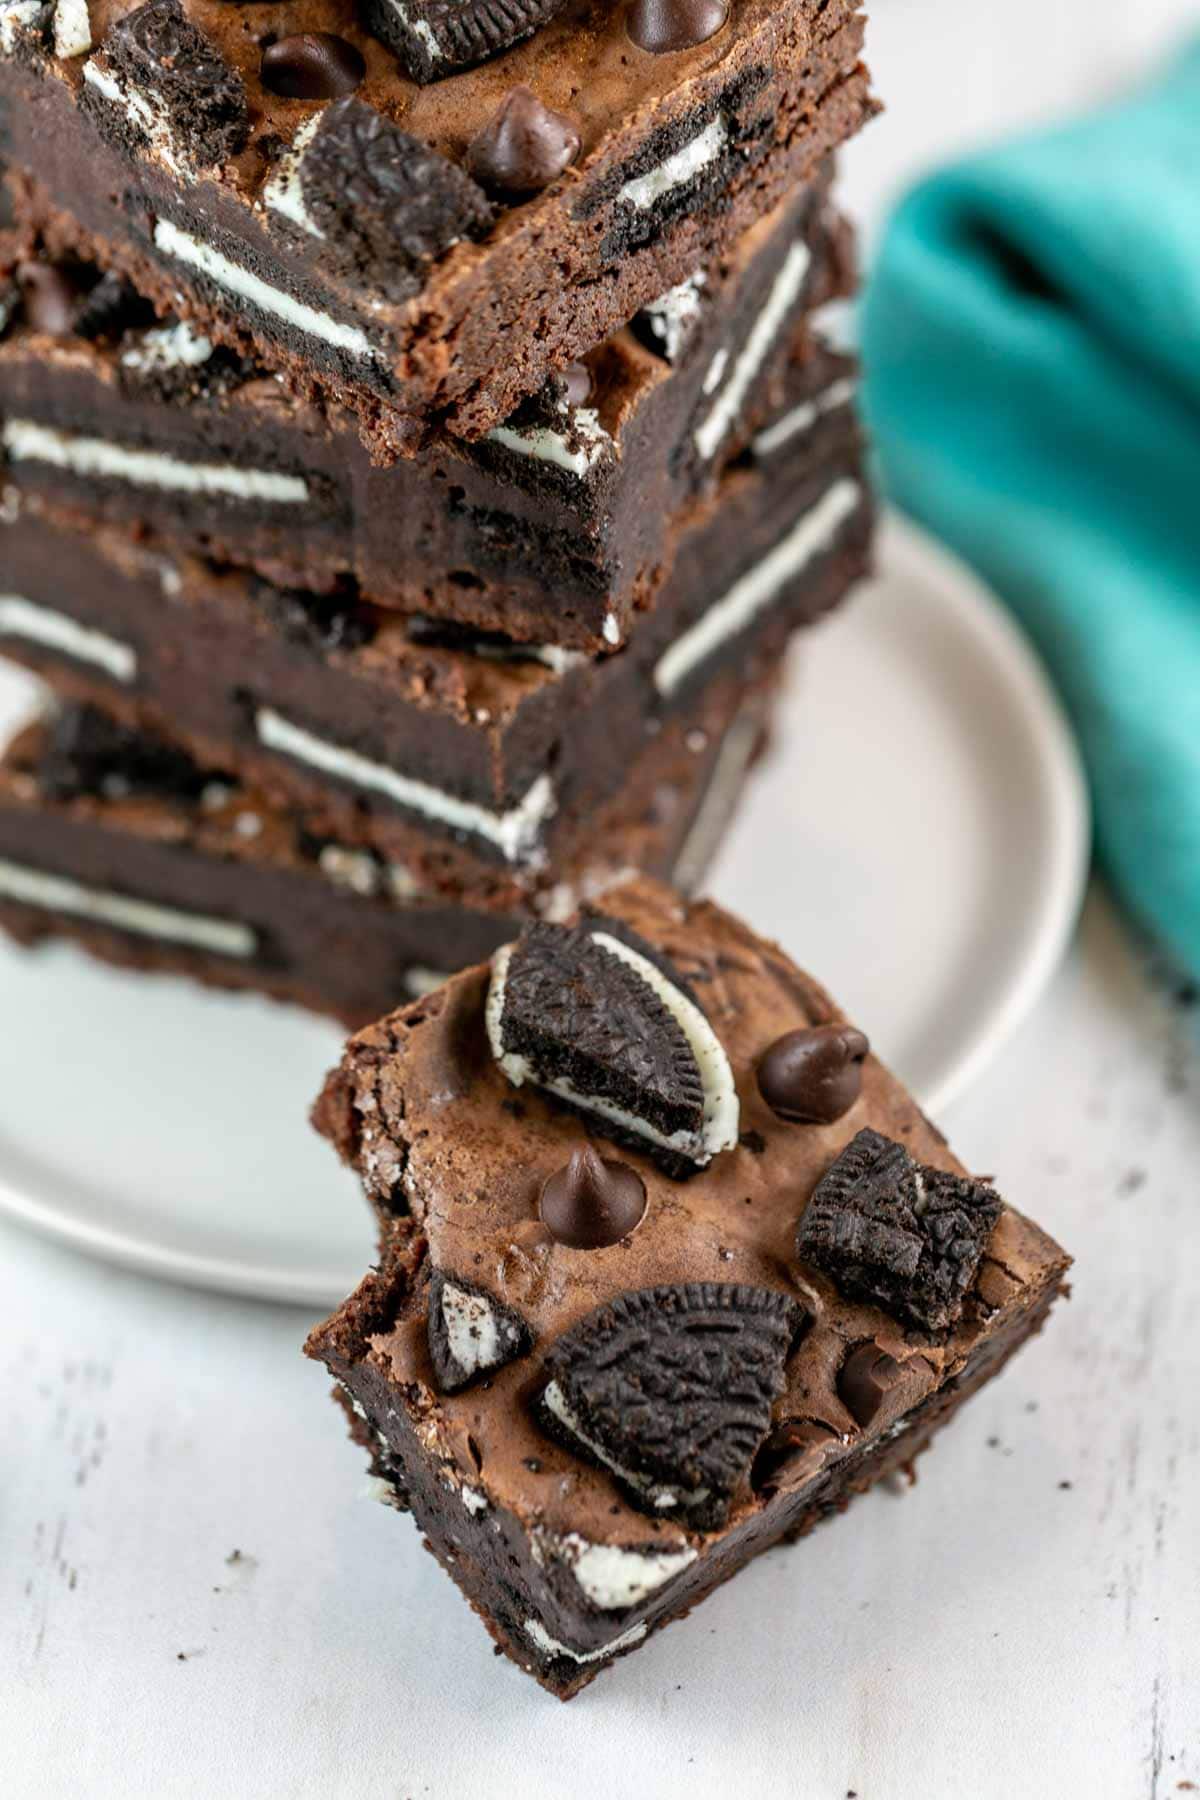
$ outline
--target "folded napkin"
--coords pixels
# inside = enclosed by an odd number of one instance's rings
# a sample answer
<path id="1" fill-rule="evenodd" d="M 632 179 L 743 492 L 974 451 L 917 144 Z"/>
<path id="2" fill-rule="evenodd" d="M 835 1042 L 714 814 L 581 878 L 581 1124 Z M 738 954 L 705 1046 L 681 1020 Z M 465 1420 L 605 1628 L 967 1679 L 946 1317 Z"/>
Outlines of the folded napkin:
<path id="1" fill-rule="evenodd" d="M 1099 855 L 1127 904 L 1200 976 L 1200 50 L 1198 44 L 1145 91 L 1080 122 L 980 155 L 929 180 L 909 196 L 888 228 L 863 312 L 868 410 L 892 496 L 974 564 L 1013 608 L 1057 681 L 1077 730 L 1092 785 Z"/>

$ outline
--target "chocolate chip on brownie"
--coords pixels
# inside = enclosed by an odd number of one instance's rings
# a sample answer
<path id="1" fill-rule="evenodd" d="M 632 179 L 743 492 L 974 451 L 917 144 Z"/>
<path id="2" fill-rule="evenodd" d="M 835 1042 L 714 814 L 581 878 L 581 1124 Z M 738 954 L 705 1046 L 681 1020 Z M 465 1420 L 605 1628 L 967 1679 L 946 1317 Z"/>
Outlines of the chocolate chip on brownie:
<path id="1" fill-rule="evenodd" d="M 263 50 L 259 74 L 265 88 L 280 96 L 305 100 L 327 100 L 352 94 L 363 81 L 366 71 L 364 59 L 355 46 L 336 34 L 321 31 L 291 34 L 275 40 Z"/>
<path id="2" fill-rule="evenodd" d="M 719 1528 L 770 1427 L 772 1406 L 784 1388 L 784 1367 L 805 1321 L 804 1309 L 783 1293 L 751 1286 L 703 1282 L 629 1292 L 590 1314 L 555 1342 L 546 1357 L 547 1384 L 536 1401 L 539 1422 L 550 1436 L 613 1473 L 632 1504 L 656 1517 L 679 1517 L 701 1531 Z"/>
<path id="3" fill-rule="evenodd" d="M 300 161 L 300 181 L 305 207 L 316 228 L 329 240 L 330 248 L 360 280 L 397 301 L 419 292 L 429 267 L 456 243 L 485 235 L 492 223 L 492 208 L 477 183 L 447 159 L 389 121 L 371 107 L 351 98 L 334 103 L 325 113 Z"/>
<path id="4" fill-rule="evenodd" d="M 156 145 L 175 163 L 182 162 L 205 168 L 221 164 L 241 150 L 249 133 L 249 107 L 241 78 L 185 13 L 179 0 L 149 0 L 111 26 L 97 55 L 85 66 L 81 102 L 90 110 L 100 131 L 121 147 Z"/>
<path id="5" fill-rule="evenodd" d="M 761 1094 L 777 1115 L 788 1121 L 823 1124 L 834 1122 L 848 1112 L 861 1093 L 863 1063 L 869 1051 L 868 1039 L 860 1032 L 846 1025 L 825 1025 L 793 1030 L 773 1042 L 758 1063 L 757 1078 Z"/>
<path id="6" fill-rule="evenodd" d="M 586 1144 L 572 1153 L 566 1164 L 551 1174 L 542 1185 L 539 1207 L 540 1218 L 557 1242 L 573 1248 L 598 1249 L 615 1245 L 635 1229 L 645 1214 L 647 1199 L 645 1185 L 635 1171 L 623 1163 L 601 1158 L 593 1147 Z"/>
<path id="7" fill-rule="evenodd" d="M 538 922 L 495 959 L 487 1012 L 488 1035 L 495 1058 L 514 1086 L 530 1082 L 586 1114 L 596 1130 L 650 1154 L 668 1174 L 685 1177 L 737 1143 L 738 1102 L 728 1058 L 695 998 L 662 956 L 609 928 L 604 918 L 596 914 L 574 928 Z"/>
<path id="8" fill-rule="evenodd" d="M 569 116 L 547 107 L 529 87 L 520 84 L 510 90 L 487 125 L 473 139 L 468 150 L 468 167 L 479 182 L 491 192 L 519 197 L 541 191 L 562 174 L 578 155 L 581 142 L 579 131 Z"/>
<path id="9" fill-rule="evenodd" d="M 627 30 L 632 41 L 640 48 L 655 54 L 668 54 L 691 48 L 704 42 L 723 28 L 728 16 L 728 0 L 633 0 L 627 19 Z"/>
<path id="10" fill-rule="evenodd" d="M 423 85 L 486 60 L 529 37 L 561 11 L 567 0 L 407 0 L 403 7 L 390 0 L 363 0 L 361 11 L 365 25 L 395 53 L 412 79 Z"/>
<path id="11" fill-rule="evenodd" d="M 819 1181 L 800 1220 L 797 1233 L 797 1253 L 801 1260 L 826 1273 L 846 1297 L 869 1301 L 922 1330 L 937 1332 L 956 1322 L 1001 1209 L 1001 1200 L 990 1185 L 916 1163 L 905 1147 L 872 1130 L 860 1131 Z"/>
<path id="12" fill-rule="evenodd" d="M 455 1392 L 528 1352 L 534 1339 L 521 1315 L 477 1284 L 439 1270 L 434 1273 L 429 1287 L 428 1344 L 438 1388 L 445 1393 Z"/>

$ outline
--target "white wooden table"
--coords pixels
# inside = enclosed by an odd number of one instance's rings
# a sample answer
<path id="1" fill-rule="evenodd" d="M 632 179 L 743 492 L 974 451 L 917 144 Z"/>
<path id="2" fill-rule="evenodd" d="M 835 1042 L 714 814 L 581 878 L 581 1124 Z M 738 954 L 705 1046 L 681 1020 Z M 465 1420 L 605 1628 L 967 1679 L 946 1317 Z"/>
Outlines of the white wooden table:
<path id="1" fill-rule="evenodd" d="M 959 1147 L 1077 1253 L 1075 1297 L 1042 1338 L 946 1434 L 912 1493 L 872 1493 L 844 1521 L 764 1560 L 565 1709 L 490 1654 L 484 1636 L 403 1520 L 357 1499 L 363 1468 L 324 1399 L 324 1375 L 297 1355 L 308 1320 L 294 1312 L 161 1287 L 0 1227 L 0 1795 L 6 1800 L 148 1796 L 475 1800 L 601 1795 L 891 1800 L 1168 1798 L 1200 1787 L 1200 1016 L 1171 1002 L 1102 896 L 1093 897 L 1071 962 L 1016 1041 L 947 1122 Z M 873 59 L 891 114 L 848 159 L 849 183 L 869 217 L 906 176 L 941 152 L 1114 83 L 1197 13 L 1177 0 L 1006 0 L 878 0 Z M 439 1672 L 437 1706 L 417 1714 L 407 1701 L 413 1669 Z"/>

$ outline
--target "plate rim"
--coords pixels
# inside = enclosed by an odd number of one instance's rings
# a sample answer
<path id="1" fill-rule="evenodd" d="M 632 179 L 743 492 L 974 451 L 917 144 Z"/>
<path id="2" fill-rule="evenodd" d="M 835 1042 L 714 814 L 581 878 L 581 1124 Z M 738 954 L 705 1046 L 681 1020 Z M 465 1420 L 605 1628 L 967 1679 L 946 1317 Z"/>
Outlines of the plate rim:
<path id="1" fill-rule="evenodd" d="M 1081 760 L 1064 709 L 1031 643 L 1006 607 L 969 565 L 908 518 L 889 508 L 883 513 L 877 548 L 877 567 L 906 569 L 910 578 L 936 589 L 955 610 L 959 624 L 991 668 L 999 671 L 1029 731 L 1034 765 L 1040 771 L 1049 842 L 1048 867 L 1040 886 L 1043 903 L 1030 917 L 1014 977 L 983 1012 L 930 1090 L 916 1096 L 927 1112 L 941 1113 L 973 1083 L 1029 1014 L 1063 959 L 1084 902 L 1091 851 L 1090 805 Z M 111 1264 L 182 1285 L 266 1301 L 326 1309 L 341 1294 L 344 1280 L 333 1271 L 203 1254 L 67 1213 L 45 1192 L 16 1184 L 0 1167 L 0 1214 L 80 1253 Z"/>
<path id="2" fill-rule="evenodd" d="M 1029 728 L 1033 764 L 1040 772 L 1048 830 L 1048 866 L 1041 881 L 1042 905 L 1028 920 L 1024 952 L 1011 982 L 984 1012 L 932 1089 L 917 1096 L 924 1110 L 935 1115 L 948 1109 L 977 1079 L 1030 1014 L 1062 962 L 1076 930 L 1086 894 L 1092 856 L 1092 823 L 1090 797 L 1080 752 L 1062 702 L 1032 642 L 1004 603 L 969 564 L 908 516 L 890 508 L 884 514 L 878 539 L 880 565 L 907 563 L 917 579 L 943 590 L 956 610 L 961 627 L 980 645 L 990 667 L 1001 670 Z"/>

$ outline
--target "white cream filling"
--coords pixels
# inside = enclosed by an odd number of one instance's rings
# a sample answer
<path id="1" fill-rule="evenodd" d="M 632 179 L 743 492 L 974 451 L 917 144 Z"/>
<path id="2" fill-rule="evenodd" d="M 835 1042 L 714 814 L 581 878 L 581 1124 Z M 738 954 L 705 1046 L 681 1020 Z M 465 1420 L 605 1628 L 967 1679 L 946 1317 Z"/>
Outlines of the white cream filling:
<path id="1" fill-rule="evenodd" d="M 798 241 L 792 245 L 773 283 L 767 299 L 711 409 L 694 433 L 694 440 L 702 456 L 707 459 L 712 456 L 739 415 L 747 393 L 792 307 L 800 295 L 811 264 L 811 253 L 806 244 Z"/>
<path id="2" fill-rule="evenodd" d="M 654 668 L 654 683 L 659 692 L 668 698 L 677 690 L 694 668 L 701 664 L 725 642 L 743 631 L 771 602 L 782 587 L 828 547 L 840 526 L 853 514 L 862 496 L 858 483 L 847 476 L 834 483 L 779 543 L 667 649 Z"/>
<path id="3" fill-rule="evenodd" d="M 481 1370 L 494 1367 L 503 1357 L 503 1348 L 494 1310 L 482 1296 L 471 1294 L 447 1282 L 442 1287 L 441 1311 L 449 1353 L 465 1376 L 472 1376 Z"/>
<path id="4" fill-rule="evenodd" d="M 0 634 L 23 638 L 103 669 L 115 679 L 127 683 L 134 680 L 138 658 L 131 647 L 99 631 L 86 627 L 67 615 L 17 595 L 0 594 Z"/>
<path id="5" fill-rule="evenodd" d="M 394 1485 L 383 1478 L 375 1476 L 367 1476 L 361 1492 L 363 1498 L 372 1500 L 398 1511 L 402 1510 Z"/>
<path id="6" fill-rule="evenodd" d="M 16 47 L 17 40 L 21 31 L 32 27 L 36 22 L 42 9 L 42 0 L 10 0 L 9 4 L 0 4 L 0 52 L 11 55 Z"/>
<path id="7" fill-rule="evenodd" d="M 323 113 L 319 112 L 302 125 L 281 158 L 276 172 L 265 186 L 262 195 L 264 205 L 270 210 L 290 220 L 312 236 L 323 239 L 324 234 L 312 219 L 303 198 L 301 162 L 322 120 Z"/>
<path id="8" fill-rule="evenodd" d="M 380 866 L 369 853 L 331 843 L 322 846 L 317 859 L 320 870 L 333 885 L 365 898 L 373 897 L 378 893 L 381 879 Z"/>
<path id="9" fill-rule="evenodd" d="M 549 775 L 538 776 L 518 806 L 499 814 L 367 759 L 359 754 L 317 737 L 270 708 L 261 708 L 256 715 L 256 730 L 263 745 L 352 784 L 380 792 L 399 805 L 437 820 L 453 829 L 479 835 L 497 847 L 508 862 L 525 862 L 535 857 L 541 830 L 555 809 L 554 789 Z"/>
<path id="10" fill-rule="evenodd" d="M 124 87 L 110 70 L 102 68 L 94 60 L 86 63 L 82 72 L 83 80 L 111 104 L 125 114 L 130 123 L 147 138 L 152 152 L 156 152 L 167 167 L 179 177 L 183 174 L 181 153 L 172 140 L 167 123 L 147 98 L 133 89 Z"/>
<path id="11" fill-rule="evenodd" d="M 68 60 L 84 54 L 92 48 L 92 36 L 86 0 L 57 0 L 54 11 L 53 22 L 54 53 L 59 59 Z"/>
<path id="12" fill-rule="evenodd" d="M 722 382 L 729 360 L 729 351 L 727 347 L 721 347 L 715 353 L 705 374 L 702 384 L 702 391 L 705 396 L 711 395 Z"/>
<path id="13" fill-rule="evenodd" d="M 853 378 L 845 377 L 834 382 L 812 399 L 798 405 L 755 436 L 752 449 L 760 457 L 772 455 L 795 437 L 810 430 L 820 418 L 847 405 L 854 399 L 858 383 Z"/>
<path id="14" fill-rule="evenodd" d="M 621 633 L 619 621 L 616 615 L 610 612 L 605 615 L 602 634 L 605 641 L 613 647 L 619 646 L 621 640 Z"/>
<path id="15" fill-rule="evenodd" d="M 408 9 L 398 0 L 389 0 L 389 4 L 404 28 L 419 40 L 425 48 L 432 62 L 442 61 L 442 54 L 435 35 L 427 20 L 419 19 L 414 22 L 410 19 Z"/>
<path id="16" fill-rule="evenodd" d="M 643 1601 L 697 1560 L 697 1552 L 685 1543 L 675 1550 L 645 1551 L 594 1543 L 576 1533 L 554 1541 L 553 1553 L 569 1565 L 578 1584 L 587 1597 L 601 1610 L 615 1611 L 624 1610 Z"/>
<path id="17" fill-rule="evenodd" d="M 489 1498 L 483 1491 L 476 1488 L 464 1485 L 460 1491 L 461 1501 L 464 1507 L 472 1516 L 476 1517 L 487 1511 L 489 1506 Z"/>
<path id="18" fill-rule="evenodd" d="M 141 450 L 90 437 L 60 432 L 33 421 L 16 418 L 6 421 L 0 437 L 12 461 L 34 461 L 48 464 L 81 476 L 118 479 L 132 484 L 196 495 L 220 495 L 248 503 L 298 504 L 308 500 L 308 484 L 300 477 L 268 470 L 256 470 L 216 464 L 189 463 L 157 451 Z"/>
<path id="19" fill-rule="evenodd" d="M 531 1616 L 525 1619 L 523 1628 L 532 1643 L 546 1656 L 560 1656 L 569 1658 L 578 1664 L 588 1664 L 614 1654 L 641 1641 L 648 1629 L 644 1621 L 636 1624 L 604 1645 L 588 1651 L 575 1650 L 553 1637 L 537 1619 Z"/>
<path id="20" fill-rule="evenodd" d="M 695 325 L 701 310 L 701 291 L 708 281 L 705 270 L 699 270 L 642 310 L 645 323 L 667 362 L 673 364 L 677 361 Z"/>
<path id="21" fill-rule="evenodd" d="M 527 1081 L 621 1127 L 656 1146 L 682 1154 L 702 1166 L 737 1143 L 740 1109 L 731 1069 L 726 1053 L 701 1010 L 647 958 L 607 932 L 593 931 L 588 934 L 598 946 L 632 968 L 666 1008 L 683 1033 L 699 1070 L 704 1098 L 702 1123 L 698 1133 L 683 1130 L 667 1135 L 605 1097 L 583 1093 L 566 1077 L 545 1078 L 520 1054 L 505 1049 L 502 1038 L 502 1019 L 508 967 L 515 945 L 506 946 L 496 953 L 485 1013 L 485 1022 L 493 1055 L 512 1085 L 520 1087 Z"/>
<path id="22" fill-rule="evenodd" d="M 214 347 L 212 341 L 197 332 L 186 322 L 181 321 L 173 325 L 155 328 L 145 333 L 140 342 L 124 352 L 120 359 L 122 366 L 140 373 L 184 367 L 200 367 L 211 358 Z"/>
<path id="23" fill-rule="evenodd" d="M 338 321 L 272 286 L 166 219 L 158 219 L 154 231 L 155 245 L 165 254 L 196 269 L 220 286 L 308 335 L 321 339 L 334 347 L 365 358 L 375 354 L 369 339 L 360 328 Z"/>
<path id="24" fill-rule="evenodd" d="M 98 888 L 89 888 L 72 879 L 24 867 L 0 858 L 0 895 L 38 908 L 68 913 L 93 923 L 107 925 L 136 934 L 243 959 L 254 956 L 257 945 L 256 935 L 248 926 L 137 899 Z"/>
<path id="25" fill-rule="evenodd" d="M 515 428 L 503 424 L 493 428 L 487 434 L 489 439 L 517 454 L 536 460 L 547 462 L 581 478 L 591 470 L 612 445 L 612 439 L 600 424 L 595 408 L 579 407 L 571 414 L 575 434 L 585 441 L 573 449 L 564 434 L 546 426 Z"/>
<path id="26" fill-rule="evenodd" d="M 548 1412 L 562 1424 L 569 1434 L 595 1457 L 601 1464 L 642 1495 L 658 1510 L 698 1507 L 706 1502 L 710 1491 L 705 1488 L 686 1491 L 655 1482 L 639 1472 L 627 1469 L 612 1458 L 605 1449 L 584 1430 L 557 1381 L 551 1381 L 542 1393 L 542 1403 Z"/>
<path id="27" fill-rule="evenodd" d="M 650 171 L 625 183 L 616 194 L 616 202 L 625 202 L 642 211 L 647 210 L 672 190 L 689 182 L 719 157 L 727 142 L 727 130 L 724 120 L 718 115 L 691 141 Z"/>

